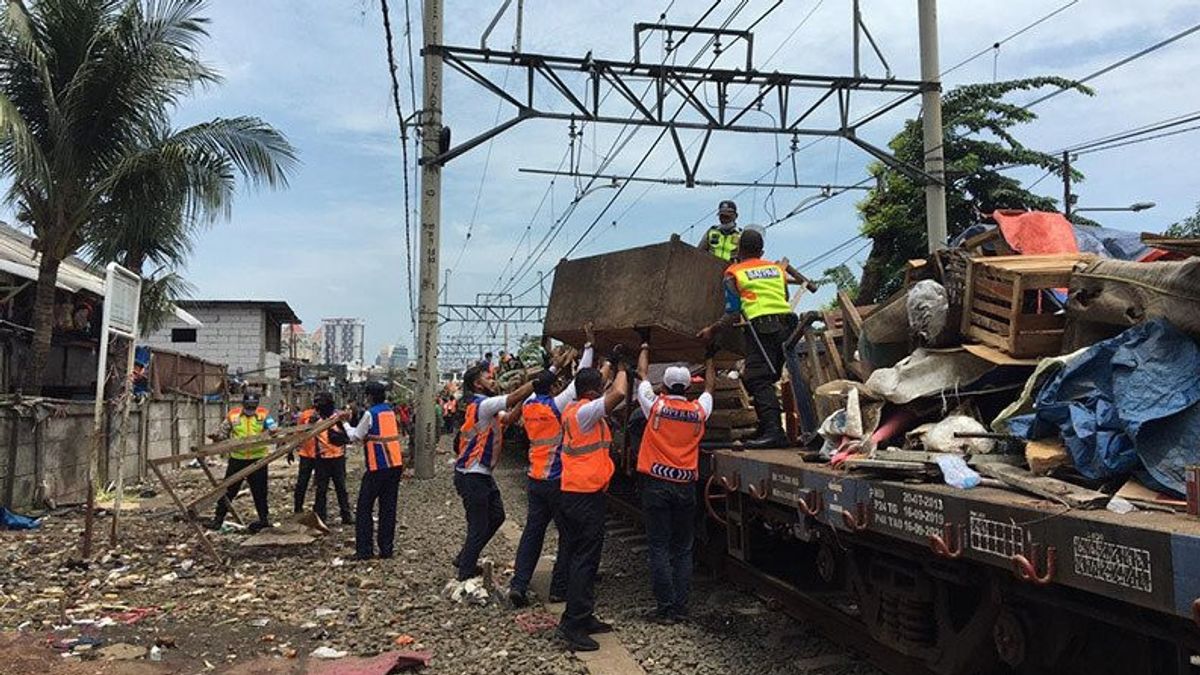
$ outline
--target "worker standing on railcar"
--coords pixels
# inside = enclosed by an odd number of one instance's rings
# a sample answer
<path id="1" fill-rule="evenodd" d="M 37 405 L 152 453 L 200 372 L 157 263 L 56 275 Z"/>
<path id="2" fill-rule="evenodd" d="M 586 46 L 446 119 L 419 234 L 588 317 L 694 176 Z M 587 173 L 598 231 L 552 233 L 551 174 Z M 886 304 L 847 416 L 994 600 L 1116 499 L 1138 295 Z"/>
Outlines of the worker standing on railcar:
<path id="1" fill-rule="evenodd" d="M 606 490 L 615 469 L 610 453 L 612 434 L 606 418 L 627 395 L 627 376 L 618 359 L 611 364 L 619 370 L 606 394 L 602 372 L 593 368 L 580 368 L 573 381 L 579 400 L 567 405 L 562 415 L 563 438 L 561 490 L 561 503 L 564 541 L 560 546 L 560 556 L 564 551 L 570 561 L 566 606 L 556 633 L 573 651 L 595 651 L 600 646 L 589 635 L 612 631 L 612 627 L 594 616 L 594 586 L 602 551 L 605 530 Z"/>
<path id="2" fill-rule="evenodd" d="M 786 266 L 763 259 L 763 236 L 758 230 L 748 228 L 740 235 L 738 262 L 727 267 L 724 280 L 725 313 L 718 321 L 700 331 L 698 337 L 709 341 L 718 332 L 733 324 L 739 317 L 744 318 L 747 349 L 743 384 L 751 398 L 758 417 L 758 433 L 742 445 L 747 449 L 787 447 L 789 443 L 783 428 L 781 416 L 782 410 L 776 389 L 785 361 L 784 344 L 799 322 L 788 301 Z"/>
<path id="3" fill-rule="evenodd" d="M 711 356 L 705 361 L 705 389 L 696 401 L 689 401 L 684 393 L 692 380 L 688 367 L 678 365 L 667 367 L 663 377 L 663 392 L 656 396 L 649 380 L 650 345 L 643 343 L 638 362 L 640 382 L 636 391 L 640 407 L 647 420 L 639 448 L 637 470 L 640 475 L 640 492 L 647 539 L 652 588 L 657 606 L 649 618 L 656 623 L 667 625 L 686 619 L 692 572 L 697 479 L 699 475 L 699 444 L 704 435 L 706 422 L 712 411 L 715 374 Z"/>
<path id="4" fill-rule="evenodd" d="M 699 245 L 700 249 L 710 252 L 717 257 L 728 262 L 734 262 L 739 245 L 739 241 L 742 230 L 737 226 L 738 213 L 736 204 L 731 200 L 724 200 L 719 203 L 718 212 L 719 224 L 709 227 Z"/>

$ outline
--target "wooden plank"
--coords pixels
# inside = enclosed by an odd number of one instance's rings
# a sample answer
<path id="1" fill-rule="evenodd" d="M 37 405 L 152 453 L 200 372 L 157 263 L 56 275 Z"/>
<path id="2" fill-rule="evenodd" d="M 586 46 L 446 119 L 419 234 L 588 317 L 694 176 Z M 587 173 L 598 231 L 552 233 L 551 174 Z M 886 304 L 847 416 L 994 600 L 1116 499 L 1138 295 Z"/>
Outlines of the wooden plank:
<path id="1" fill-rule="evenodd" d="M 714 410 L 706 422 L 706 426 L 710 428 L 737 428 L 751 426 L 757 424 L 757 416 L 754 409 L 737 408 L 739 409 L 730 409 Z"/>
<path id="2" fill-rule="evenodd" d="M 985 330 L 974 326 L 968 326 L 966 333 L 969 337 L 985 344 L 998 348 L 1007 352 L 1009 348 L 1008 342 L 1006 338 L 996 335 Z"/>
<path id="3" fill-rule="evenodd" d="M 972 311 L 970 317 L 971 323 L 975 326 L 983 328 L 994 334 L 1007 337 L 1010 336 L 1010 328 L 1009 324 L 992 319 L 985 315 Z"/>
<path id="4" fill-rule="evenodd" d="M 862 314 L 848 294 L 843 290 L 837 291 L 837 299 L 843 313 L 843 318 L 844 322 L 848 322 L 856 335 L 861 333 L 863 318 Z"/>
<path id="5" fill-rule="evenodd" d="M 288 441 L 294 436 L 309 431 L 313 425 L 304 425 L 283 428 L 275 433 L 265 433 L 250 437 L 235 439 L 229 439 L 198 448 L 194 446 L 190 452 L 185 452 L 169 456 L 150 460 L 150 463 L 163 464 L 226 454 L 239 450 L 266 444 L 271 445 Z"/>
<path id="6" fill-rule="evenodd" d="M 151 463 L 150 468 L 156 476 L 163 487 L 179 509 L 184 520 L 190 524 L 196 535 L 202 542 L 219 566 L 226 567 L 225 562 L 213 544 L 208 538 L 203 528 L 197 521 L 194 512 L 184 505 L 157 465 Z"/>
<path id="7" fill-rule="evenodd" d="M 1012 316 L 1012 308 L 992 302 L 978 295 L 970 308 L 973 311 L 980 312 L 1006 322 Z"/>
<path id="8" fill-rule="evenodd" d="M 1036 366 L 1039 361 L 1037 358 L 1018 358 L 1004 352 L 994 347 L 983 344 L 964 344 L 964 349 L 976 356 L 984 359 L 994 364 L 1004 366 Z"/>
<path id="9" fill-rule="evenodd" d="M 190 511 L 216 500 L 221 496 L 228 487 L 242 480 L 273 461 L 282 457 L 298 448 L 301 444 L 341 422 L 340 417 L 333 417 L 311 427 L 309 431 L 291 440 L 259 460 L 223 480 L 212 490 L 194 499 L 187 505 Z"/>
<path id="10" fill-rule="evenodd" d="M 1087 509 L 1101 508 L 1110 500 L 1108 495 L 1052 478 L 1035 476 L 1028 471 L 1017 467 L 1000 464 L 984 463 L 975 467 L 981 474 L 999 480 L 1012 487 L 1071 507 Z"/>
<path id="11" fill-rule="evenodd" d="M 821 358 L 816 338 L 812 330 L 807 330 L 803 333 L 808 347 L 808 351 L 817 381 L 816 384 L 824 384 L 832 379 L 826 370 Z"/>
<path id="12" fill-rule="evenodd" d="M 1066 315 L 1052 314 L 1032 314 L 1020 313 L 1020 322 L 1024 332 L 1033 332 L 1060 331 L 1065 327 L 1066 319 Z"/>
<path id="13" fill-rule="evenodd" d="M 826 354 L 830 362 L 830 366 L 835 379 L 846 379 L 846 371 L 840 353 L 834 340 L 834 337 L 828 329 L 821 334 L 826 348 Z"/>
<path id="14" fill-rule="evenodd" d="M 212 486 L 215 487 L 218 485 L 218 481 L 204 460 L 199 462 L 201 468 Z M 232 500 L 229 504 L 229 512 L 238 524 L 244 526 L 247 524 L 234 507 Z"/>
<path id="15" fill-rule="evenodd" d="M 972 298 L 976 295 L 986 295 L 998 304 L 1012 304 L 1013 285 L 1005 284 L 1001 284 L 977 278 L 975 278 L 971 285 L 971 292 Z M 972 303 L 963 305 L 970 307 Z"/>

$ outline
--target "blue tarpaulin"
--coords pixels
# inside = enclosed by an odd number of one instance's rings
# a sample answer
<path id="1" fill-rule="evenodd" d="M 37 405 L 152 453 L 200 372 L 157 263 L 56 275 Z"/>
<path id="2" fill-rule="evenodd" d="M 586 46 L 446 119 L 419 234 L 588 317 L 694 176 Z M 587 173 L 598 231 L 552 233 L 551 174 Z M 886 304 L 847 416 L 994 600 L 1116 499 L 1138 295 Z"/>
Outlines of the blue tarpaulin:
<path id="1" fill-rule="evenodd" d="M 1128 474 L 1144 468 L 1161 486 L 1182 495 L 1185 490 L 1183 467 L 1200 462 L 1200 345 L 1163 318 L 1139 324 L 1092 347 L 1048 381 L 1036 395 L 1034 413 L 1013 418 L 1009 424 L 1014 434 L 1029 439 L 1060 435 L 1078 471 L 1087 478 L 1100 479 Z"/>
<path id="2" fill-rule="evenodd" d="M 0 529 L 17 530 L 25 530 L 38 528 L 40 524 L 39 520 L 13 512 L 3 507 L 0 507 Z"/>

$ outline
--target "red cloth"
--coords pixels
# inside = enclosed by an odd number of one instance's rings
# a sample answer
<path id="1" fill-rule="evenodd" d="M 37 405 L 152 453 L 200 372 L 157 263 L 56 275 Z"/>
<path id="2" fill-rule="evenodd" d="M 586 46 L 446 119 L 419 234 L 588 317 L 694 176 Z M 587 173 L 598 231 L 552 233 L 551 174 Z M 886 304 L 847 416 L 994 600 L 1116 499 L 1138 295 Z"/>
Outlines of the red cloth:
<path id="1" fill-rule="evenodd" d="M 1072 224 L 1059 212 L 1032 212 L 1012 210 L 996 210 L 991 216 L 998 224 L 1004 239 L 1013 250 L 1024 255 L 1075 253 L 1079 251 Z"/>

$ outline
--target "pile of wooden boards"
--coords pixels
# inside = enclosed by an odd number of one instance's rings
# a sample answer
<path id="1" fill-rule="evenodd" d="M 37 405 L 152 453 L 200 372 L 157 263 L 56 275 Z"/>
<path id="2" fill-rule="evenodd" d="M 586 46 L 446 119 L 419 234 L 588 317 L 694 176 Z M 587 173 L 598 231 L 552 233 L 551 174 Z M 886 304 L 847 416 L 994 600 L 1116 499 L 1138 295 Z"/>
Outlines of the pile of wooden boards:
<path id="1" fill-rule="evenodd" d="M 714 409 L 706 424 L 706 432 L 703 440 L 714 442 L 730 442 L 744 440 L 753 436 L 757 426 L 757 416 L 750 400 L 739 380 L 721 377 L 716 380 L 716 389 L 714 393 Z M 693 393 L 698 395 L 700 390 L 689 392 L 689 399 Z"/>

